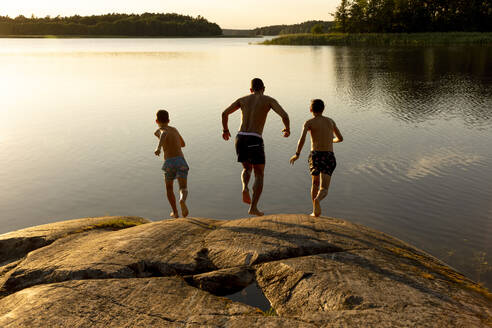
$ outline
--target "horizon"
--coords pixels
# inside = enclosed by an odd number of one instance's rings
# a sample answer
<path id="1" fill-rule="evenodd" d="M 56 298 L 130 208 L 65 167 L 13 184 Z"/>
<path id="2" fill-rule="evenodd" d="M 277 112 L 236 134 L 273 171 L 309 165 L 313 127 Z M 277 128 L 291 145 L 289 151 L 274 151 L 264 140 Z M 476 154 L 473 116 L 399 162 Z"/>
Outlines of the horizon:
<path id="1" fill-rule="evenodd" d="M 55 17 L 59 15 L 64 17 L 78 15 L 82 16 L 101 15 L 114 13 L 119 14 L 166 13 L 173 13 L 195 17 L 202 16 L 211 22 L 216 23 L 223 29 L 252 29 L 265 26 L 298 24 L 310 20 L 318 20 L 329 21 L 333 19 L 330 13 L 334 13 L 340 0 L 306 0 L 300 7 L 298 1 L 290 0 L 271 0 L 266 3 L 259 0 L 240 0 L 231 4 L 218 0 L 210 0 L 206 4 L 198 0 L 189 0 L 185 1 L 173 0 L 168 1 L 158 0 L 143 0 L 137 3 L 129 0 L 108 0 L 103 3 L 95 0 L 88 0 L 83 4 L 79 4 L 74 8 L 73 1 L 51 0 L 38 1 L 34 0 L 19 0 L 2 5 L 0 16 L 8 16 L 14 18 L 20 15 L 27 17 L 35 16 L 40 18 L 48 16 Z"/>

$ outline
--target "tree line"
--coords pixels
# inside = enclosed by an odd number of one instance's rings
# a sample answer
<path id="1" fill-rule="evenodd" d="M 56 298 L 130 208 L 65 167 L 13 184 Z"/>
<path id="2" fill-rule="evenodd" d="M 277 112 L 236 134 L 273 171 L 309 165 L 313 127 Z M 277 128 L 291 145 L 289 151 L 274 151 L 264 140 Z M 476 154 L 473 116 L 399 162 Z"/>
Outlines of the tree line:
<path id="1" fill-rule="evenodd" d="M 302 23 L 290 25 L 275 25 L 256 28 L 253 31 L 255 35 L 260 35 L 271 36 L 285 34 L 289 34 L 310 33 L 312 29 L 316 26 L 324 32 L 326 33 L 330 31 L 334 25 L 334 22 L 326 21 L 318 21 L 315 20 L 311 21 L 307 21 Z"/>
<path id="2" fill-rule="evenodd" d="M 437 32 L 460 31 L 474 31 L 479 32 L 492 31 L 492 1 L 488 0 L 342 0 L 335 13 L 336 29 L 343 32 L 359 33 L 370 32 Z"/>
<path id="3" fill-rule="evenodd" d="M 27 18 L 22 15 L 15 18 L 11 18 L 7 16 L 0 16 L 0 35 L 77 35 L 110 36 L 217 36 L 223 34 L 219 25 L 212 23 L 200 16 L 194 17 L 175 14 L 163 14 L 145 13 L 140 15 L 132 14 L 113 14 L 86 16 L 81 16 L 77 15 L 69 17 L 49 17 L 39 18 L 35 17 Z"/>

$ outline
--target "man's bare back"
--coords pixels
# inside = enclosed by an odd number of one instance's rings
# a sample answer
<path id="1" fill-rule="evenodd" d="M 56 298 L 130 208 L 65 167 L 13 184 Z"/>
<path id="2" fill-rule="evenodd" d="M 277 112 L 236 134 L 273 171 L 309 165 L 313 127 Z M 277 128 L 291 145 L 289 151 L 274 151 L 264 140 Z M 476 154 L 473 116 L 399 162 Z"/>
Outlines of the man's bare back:
<path id="1" fill-rule="evenodd" d="M 262 135 L 268 112 L 272 109 L 278 114 L 282 116 L 285 112 L 274 98 L 258 93 L 253 93 L 237 100 L 235 104 L 240 107 L 242 115 L 240 130 L 240 132 L 246 132 L 255 133 Z"/>

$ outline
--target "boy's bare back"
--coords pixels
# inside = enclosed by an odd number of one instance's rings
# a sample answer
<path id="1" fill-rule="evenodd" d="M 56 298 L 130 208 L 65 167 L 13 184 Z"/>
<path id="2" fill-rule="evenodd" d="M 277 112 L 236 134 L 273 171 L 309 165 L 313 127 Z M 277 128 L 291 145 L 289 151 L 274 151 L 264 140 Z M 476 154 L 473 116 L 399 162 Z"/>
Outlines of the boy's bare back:
<path id="1" fill-rule="evenodd" d="M 178 156 L 184 157 L 183 153 L 181 148 L 185 146 L 185 143 L 183 139 L 176 128 L 171 126 L 167 126 L 156 131 L 156 136 L 159 132 L 160 143 L 159 141 L 159 150 L 161 146 L 164 151 L 164 158 L 166 159 L 176 157 L 180 157 Z"/>
<path id="2" fill-rule="evenodd" d="M 320 115 L 313 118 L 307 121 L 304 125 L 305 129 L 309 130 L 311 135 L 311 150 L 316 151 L 329 151 L 333 152 L 333 137 L 341 135 L 335 123 L 331 118 L 324 116 Z"/>

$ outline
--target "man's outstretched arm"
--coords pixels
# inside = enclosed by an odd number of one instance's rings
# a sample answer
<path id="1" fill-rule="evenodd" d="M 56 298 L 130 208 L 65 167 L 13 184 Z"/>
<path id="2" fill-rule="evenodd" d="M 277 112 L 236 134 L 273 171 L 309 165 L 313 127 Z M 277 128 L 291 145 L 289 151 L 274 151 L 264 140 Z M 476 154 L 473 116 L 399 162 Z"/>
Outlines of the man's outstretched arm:
<path id="1" fill-rule="evenodd" d="M 284 133 L 284 137 L 289 137 L 290 133 L 290 122 L 289 117 L 287 113 L 280 105 L 275 99 L 272 99 L 271 106 L 272 110 L 278 114 L 282 119 L 283 125 L 284 123 L 285 129 L 281 131 Z"/>
<path id="2" fill-rule="evenodd" d="M 290 162 L 292 164 L 299 158 L 300 154 L 305 143 L 307 133 L 309 130 L 308 124 L 306 123 L 305 122 L 303 129 L 300 139 L 299 139 L 295 155 L 291 157 Z"/>
<path id="3" fill-rule="evenodd" d="M 231 136 L 228 127 L 228 116 L 240 108 L 240 104 L 239 100 L 237 100 L 222 112 L 222 118 L 223 134 L 222 136 L 224 140 L 228 140 Z"/>

